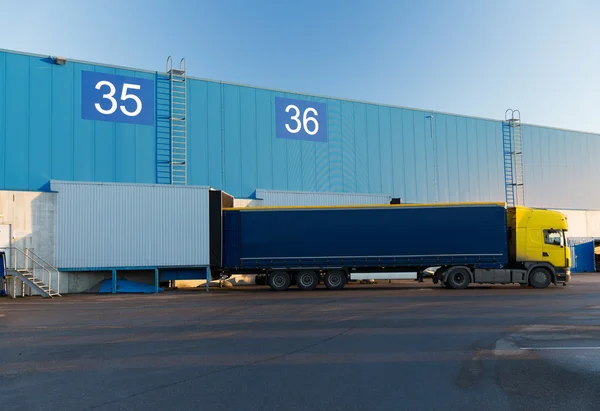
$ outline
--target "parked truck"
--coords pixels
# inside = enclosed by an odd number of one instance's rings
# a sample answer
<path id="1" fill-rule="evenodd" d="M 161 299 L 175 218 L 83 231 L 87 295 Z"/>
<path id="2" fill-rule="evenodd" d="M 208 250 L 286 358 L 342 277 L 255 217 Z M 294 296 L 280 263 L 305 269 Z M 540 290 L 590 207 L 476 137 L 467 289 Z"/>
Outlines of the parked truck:
<path id="1" fill-rule="evenodd" d="M 568 228 L 565 216 L 555 211 L 522 207 L 507 207 L 500 203 L 466 203 L 466 204 L 339 206 L 315 207 L 266 207 L 224 208 L 220 214 L 222 231 L 212 238 L 220 241 L 219 266 L 214 269 L 225 277 L 235 274 L 263 274 L 272 290 L 284 291 L 294 284 L 302 290 L 314 290 L 321 282 L 330 290 L 341 290 L 348 281 L 375 274 L 379 278 L 393 278 L 435 267 L 433 282 L 452 289 L 467 288 L 471 283 L 486 284 L 518 284 L 540 288 L 570 281 L 570 253 L 564 236 Z"/>

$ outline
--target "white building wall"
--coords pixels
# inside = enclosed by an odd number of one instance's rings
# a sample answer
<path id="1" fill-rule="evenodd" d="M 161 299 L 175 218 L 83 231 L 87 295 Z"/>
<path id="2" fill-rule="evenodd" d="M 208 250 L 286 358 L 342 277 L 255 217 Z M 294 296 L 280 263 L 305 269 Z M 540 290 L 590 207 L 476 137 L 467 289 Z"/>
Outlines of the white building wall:
<path id="1" fill-rule="evenodd" d="M 236 208 L 251 207 L 263 206 L 263 202 L 262 200 L 250 199 L 234 199 L 234 205 L 232 205 Z"/>
<path id="2" fill-rule="evenodd" d="M 50 264 L 56 267 L 56 230 L 57 200 L 56 193 L 12 191 L 0 191 L 0 224 L 6 224 L 11 226 L 12 246 L 21 249 L 30 248 L 35 253 Z M 61 273 L 59 292 L 64 293 L 68 291 L 68 277 L 65 273 Z M 21 290 L 22 284 L 18 279 L 15 284 L 16 290 Z M 17 261 L 17 265 L 24 266 L 24 260 L 21 256 Z M 52 286 L 55 290 L 58 285 L 54 281 Z M 42 276 L 36 269 L 36 276 Z"/>
<path id="3" fill-rule="evenodd" d="M 588 236 L 591 237 L 600 238 L 600 211 L 586 211 L 587 218 L 586 219 Z"/>
<path id="4" fill-rule="evenodd" d="M 570 238 L 600 238 L 600 210 L 555 210 L 562 213 L 566 216 L 569 229 L 567 235 Z"/>

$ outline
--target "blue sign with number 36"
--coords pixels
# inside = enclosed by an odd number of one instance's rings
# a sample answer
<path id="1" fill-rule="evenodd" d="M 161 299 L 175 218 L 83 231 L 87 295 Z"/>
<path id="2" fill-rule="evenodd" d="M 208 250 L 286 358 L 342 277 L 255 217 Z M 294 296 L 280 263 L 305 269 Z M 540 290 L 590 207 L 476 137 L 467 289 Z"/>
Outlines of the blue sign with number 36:
<path id="1" fill-rule="evenodd" d="M 83 119 L 126 123 L 144 125 L 154 125 L 154 84 L 153 80 L 86 71 L 82 71 L 82 104 L 81 111 Z"/>
<path id="2" fill-rule="evenodd" d="M 327 142 L 328 138 L 327 133 L 327 115 L 326 104 L 312 101 L 301 100 L 276 97 L 275 103 L 276 117 L 276 138 L 287 139 L 302 140 L 318 142 Z"/>

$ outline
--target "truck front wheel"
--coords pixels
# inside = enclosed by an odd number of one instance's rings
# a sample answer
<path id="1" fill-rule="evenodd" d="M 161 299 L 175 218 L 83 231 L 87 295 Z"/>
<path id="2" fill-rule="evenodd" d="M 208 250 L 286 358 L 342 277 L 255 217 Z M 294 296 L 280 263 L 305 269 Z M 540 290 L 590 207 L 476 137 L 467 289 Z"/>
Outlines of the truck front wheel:
<path id="1" fill-rule="evenodd" d="M 535 268 L 530 272 L 529 279 L 530 284 L 535 288 L 545 288 L 549 286 L 552 281 L 552 277 L 550 272 L 547 269 L 539 267 L 541 268 Z"/>
<path id="2" fill-rule="evenodd" d="M 345 286 L 346 278 L 344 271 L 335 271 L 331 271 L 327 272 L 324 279 L 324 283 L 326 287 L 330 290 L 341 290 Z"/>
<path id="3" fill-rule="evenodd" d="M 289 288 L 291 281 L 290 277 L 288 273 L 284 271 L 276 271 L 269 274 L 268 279 L 268 283 L 271 288 L 275 291 L 283 291 Z"/>

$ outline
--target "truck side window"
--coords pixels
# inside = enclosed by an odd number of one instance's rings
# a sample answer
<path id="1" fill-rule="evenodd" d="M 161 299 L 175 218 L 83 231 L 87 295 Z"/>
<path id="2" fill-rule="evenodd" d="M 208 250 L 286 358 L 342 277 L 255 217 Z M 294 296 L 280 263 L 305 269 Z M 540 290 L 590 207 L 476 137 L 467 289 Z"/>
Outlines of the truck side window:
<path id="1" fill-rule="evenodd" d="M 561 232 L 562 231 L 554 230 L 544 230 L 544 240 L 545 244 L 562 246 L 563 244 L 563 236 Z"/>

